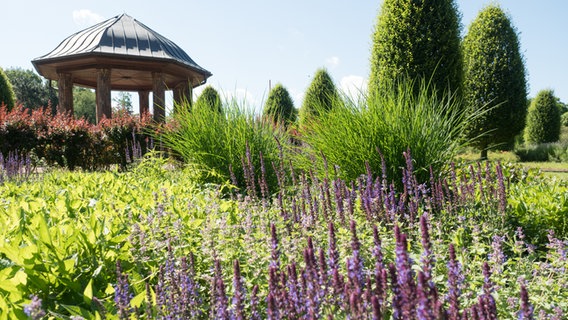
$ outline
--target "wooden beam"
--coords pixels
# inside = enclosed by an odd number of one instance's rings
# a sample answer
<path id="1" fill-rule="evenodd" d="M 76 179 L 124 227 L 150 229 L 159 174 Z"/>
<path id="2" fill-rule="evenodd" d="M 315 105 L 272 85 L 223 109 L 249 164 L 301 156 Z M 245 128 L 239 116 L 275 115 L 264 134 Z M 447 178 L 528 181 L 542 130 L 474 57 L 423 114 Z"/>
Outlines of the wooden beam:
<path id="1" fill-rule="evenodd" d="M 58 73 L 58 91 L 59 89 L 58 96 L 59 102 L 57 108 L 57 113 L 69 113 L 73 117 L 73 83 L 72 74 L 68 73 Z"/>
<path id="2" fill-rule="evenodd" d="M 97 69 L 97 81 L 96 96 L 97 108 L 96 112 L 97 124 L 105 117 L 110 119 L 112 115 L 111 96 L 111 80 L 110 82 L 111 69 Z"/>
<path id="3" fill-rule="evenodd" d="M 139 98 L 140 116 L 141 117 L 145 116 L 144 115 L 149 113 L 149 91 L 143 90 L 145 91 L 138 91 Z"/>
<path id="4" fill-rule="evenodd" d="M 185 81 L 180 83 L 175 87 L 173 91 L 174 107 L 174 113 L 176 113 L 179 107 L 191 108 L 192 104 L 192 87 L 189 81 Z"/>
<path id="5" fill-rule="evenodd" d="M 153 117 L 156 122 L 165 122 L 165 86 L 164 77 L 163 73 L 159 72 L 152 72 L 153 88 Z"/>

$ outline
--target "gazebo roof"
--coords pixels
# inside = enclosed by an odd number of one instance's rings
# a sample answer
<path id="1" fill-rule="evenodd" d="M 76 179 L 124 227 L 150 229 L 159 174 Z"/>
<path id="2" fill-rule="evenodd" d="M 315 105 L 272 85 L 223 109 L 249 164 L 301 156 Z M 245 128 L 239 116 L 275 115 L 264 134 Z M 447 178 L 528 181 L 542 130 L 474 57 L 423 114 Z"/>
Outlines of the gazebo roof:
<path id="1" fill-rule="evenodd" d="M 151 76 L 148 72 L 163 72 L 165 76 L 165 84 L 172 89 L 179 82 L 190 80 L 193 87 L 203 84 L 211 73 L 198 65 L 188 54 L 177 45 L 171 41 L 130 16 L 126 14 L 122 14 L 71 35 L 59 44 L 53 51 L 32 61 L 39 73 L 50 79 L 58 79 L 58 73 L 73 73 L 73 82 L 92 87 L 96 87 L 96 68 L 111 68 L 112 88 L 118 90 L 137 90 L 148 89 L 152 87 Z"/>

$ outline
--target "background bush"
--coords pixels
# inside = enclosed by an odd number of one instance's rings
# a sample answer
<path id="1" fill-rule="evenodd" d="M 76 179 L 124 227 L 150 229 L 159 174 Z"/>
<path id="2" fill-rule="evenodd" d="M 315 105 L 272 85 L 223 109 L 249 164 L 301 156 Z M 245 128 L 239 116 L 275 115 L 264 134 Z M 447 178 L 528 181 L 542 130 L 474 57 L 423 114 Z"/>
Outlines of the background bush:
<path id="1" fill-rule="evenodd" d="M 557 102 L 558 100 L 552 90 L 541 90 L 532 101 L 527 114 L 526 127 L 524 132 L 525 142 L 529 144 L 547 143 L 559 141 L 560 136 L 561 127 L 560 110 Z"/>
<path id="2" fill-rule="evenodd" d="M 148 131 L 153 130 L 152 123 L 148 117 L 140 119 L 136 116 L 126 114 L 102 121 L 99 125 L 91 125 L 84 119 L 77 119 L 65 114 L 58 114 L 53 117 L 48 109 L 36 109 L 32 111 L 20 106 L 10 111 L 5 107 L 0 108 L 0 151 L 6 159 L 10 153 L 25 154 L 33 154 L 35 159 L 44 160 L 46 164 L 67 167 L 72 170 L 78 167 L 88 170 L 107 168 L 113 164 L 117 164 L 123 167 L 133 159 L 147 152 L 150 142 Z"/>

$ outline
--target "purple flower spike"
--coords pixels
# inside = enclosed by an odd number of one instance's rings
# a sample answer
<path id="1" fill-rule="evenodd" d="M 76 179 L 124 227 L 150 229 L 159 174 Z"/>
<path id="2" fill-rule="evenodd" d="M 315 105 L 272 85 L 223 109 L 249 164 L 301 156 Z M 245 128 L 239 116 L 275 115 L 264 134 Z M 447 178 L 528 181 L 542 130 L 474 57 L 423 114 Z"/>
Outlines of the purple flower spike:
<path id="1" fill-rule="evenodd" d="M 521 307 L 518 319 L 521 320 L 530 320 L 534 319 L 532 306 L 530 304 L 527 290 L 524 284 L 521 284 L 520 294 L 521 306 Z"/>

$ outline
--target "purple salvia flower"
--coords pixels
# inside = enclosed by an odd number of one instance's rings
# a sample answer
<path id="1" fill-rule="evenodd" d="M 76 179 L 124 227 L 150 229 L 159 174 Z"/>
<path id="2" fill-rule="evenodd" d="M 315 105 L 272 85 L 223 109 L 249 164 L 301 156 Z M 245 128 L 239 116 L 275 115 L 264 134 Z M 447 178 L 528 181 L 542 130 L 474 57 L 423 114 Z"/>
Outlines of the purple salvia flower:
<path id="1" fill-rule="evenodd" d="M 275 296 L 270 292 L 267 297 L 267 315 L 269 320 L 276 320 L 280 319 L 279 311 L 276 300 Z"/>
<path id="2" fill-rule="evenodd" d="M 448 319 L 453 320 L 459 320 L 460 316 L 460 308 L 459 301 L 461 293 L 461 286 L 463 281 L 463 277 L 461 273 L 461 268 L 460 264 L 457 260 L 454 245 L 450 243 L 449 250 L 448 275 L 448 294 L 447 298 L 449 302 Z"/>
<path id="3" fill-rule="evenodd" d="M 393 263 L 389 263 L 389 273 L 391 281 L 392 301 L 392 315 L 393 319 L 403 319 L 403 312 L 402 308 L 404 299 L 401 292 L 400 288 L 398 284 L 399 283 L 397 275 L 396 267 Z"/>
<path id="4" fill-rule="evenodd" d="M 436 319 L 434 315 L 434 309 L 432 308 L 432 304 L 429 298 L 429 290 L 430 292 L 429 286 L 427 282 L 425 273 L 422 271 L 418 271 L 417 292 L 417 304 L 418 302 L 416 313 L 416 318 L 420 320 L 430 320 Z"/>
<path id="5" fill-rule="evenodd" d="M 271 258 L 270 267 L 273 267 L 278 269 L 280 266 L 280 252 L 278 244 L 278 238 L 276 228 L 274 223 L 271 223 Z"/>
<path id="6" fill-rule="evenodd" d="M 289 316 L 292 318 L 297 318 L 300 313 L 302 312 L 303 308 L 302 300 L 302 296 L 299 289 L 297 271 L 295 262 L 291 263 L 293 264 L 287 266 L 288 274 L 288 278 L 286 282 L 286 287 L 288 290 L 288 299 L 287 303 L 289 311 Z"/>
<path id="7" fill-rule="evenodd" d="M 382 319 L 381 307 L 380 306 L 379 300 L 376 296 L 372 296 L 371 299 L 371 305 L 373 314 L 372 315 L 372 320 L 378 320 Z"/>
<path id="8" fill-rule="evenodd" d="M 520 293 L 520 297 L 521 303 L 519 315 L 518 319 L 521 320 L 530 320 L 534 319 L 533 313 L 533 309 L 529 301 L 528 293 L 526 288 L 524 284 L 521 284 Z"/>
<path id="9" fill-rule="evenodd" d="M 234 295 L 232 301 L 232 308 L 233 312 L 231 320 L 241 320 L 245 319 L 244 309 L 244 305 L 246 298 L 246 294 L 243 282 L 243 279 L 241 275 L 239 261 L 235 259 L 234 264 L 233 277 L 233 281 Z"/>
<path id="10" fill-rule="evenodd" d="M 328 267 L 331 273 L 335 269 L 339 269 L 339 253 L 337 249 L 336 243 L 336 239 L 335 230 L 333 222 L 329 222 L 328 233 Z"/>
<path id="11" fill-rule="evenodd" d="M 500 213 L 503 214 L 503 219 L 505 219 L 504 215 L 506 211 L 507 207 L 507 197 L 505 183 L 502 168 L 500 162 L 498 162 L 496 168 L 497 177 L 498 185 L 498 191 L 497 195 L 499 200 L 499 204 L 498 208 Z"/>
<path id="12" fill-rule="evenodd" d="M 261 319 L 258 308 L 259 301 L 258 300 L 258 293 L 259 289 L 258 285 L 255 285 L 252 290 L 251 292 L 250 307 L 250 320 L 259 320 Z"/>
<path id="13" fill-rule="evenodd" d="M 501 236 L 495 235 L 492 238 L 492 253 L 489 254 L 489 260 L 492 262 L 493 266 L 493 272 L 500 272 L 502 268 L 502 266 L 506 260 L 506 257 L 504 253 L 502 248 L 502 244 L 505 239 L 505 236 Z"/>
<path id="14" fill-rule="evenodd" d="M 268 200 L 269 192 L 267 180 L 266 175 L 266 169 L 262 152 L 260 150 L 259 153 L 259 157 L 261 169 L 261 176 L 258 181 L 259 183 L 261 194 L 263 205 L 266 208 L 268 205 Z"/>
<path id="15" fill-rule="evenodd" d="M 334 188 L 335 202 L 336 206 L 336 210 L 338 214 L 341 221 L 343 222 L 345 221 L 344 210 L 344 204 L 343 202 L 344 196 L 342 188 L 343 183 L 341 179 L 337 178 L 336 178 L 333 183 Z"/>
<path id="16" fill-rule="evenodd" d="M 215 298 L 212 302 L 212 313 L 215 319 L 230 319 L 228 304 L 228 300 L 226 295 L 225 286 L 222 276 L 221 272 L 220 261 L 215 259 L 215 274 L 213 280 L 214 282 Z"/>
<path id="17" fill-rule="evenodd" d="M 398 275 L 397 279 L 402 303 L 402 318 L 407 319 L 415 315 L 416 297 L 416 286 L 414 280 L 414 275 L 411 267 L 412 264 L 407 251 L 407 236 L 401 232 L 397 224 L 394 228 L 396 240 L 396 258 L 395 258 Z"/>
<path id="18" fill-rule="evenodd" d="M 30 303 L 24 306 L 24 312 L 30 319 L 34 320 L 38 320 L 42 318 L 46 315 L 46 313 L 42 308 L 42 300 L 36 295 L 31 295 L 30 297 L 31 301 Z"/>
<path id="19" fill-rule="evenodd" d="M 128 280 L 128 276 L 122 272 L 120 261 L 117 261 L 116 266 L 117 283 L 115 289 L 115 295 L 114 300 L 118 315 L 119 319 L 129 319 L 132 312 L 132 310 L 130 306 L 130 302 L 133 297 L 129 286 Z"/>
<path id="20" fill-rule="evenodd" d="M 364 263 L 360 253 L 361 244 L 357 236 L 356 223 L 353 219 L 350 223 L 350 228 L 352 236 L 351 241 L 352 256 L 351 261 L 352 263 L 350 264 L 351 268 L 349 277 L 354 280 L 356 280 L 359 288 L 364 288 L 364 279 L 365 277 L 363 271 L 364 267 Z"/>

